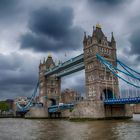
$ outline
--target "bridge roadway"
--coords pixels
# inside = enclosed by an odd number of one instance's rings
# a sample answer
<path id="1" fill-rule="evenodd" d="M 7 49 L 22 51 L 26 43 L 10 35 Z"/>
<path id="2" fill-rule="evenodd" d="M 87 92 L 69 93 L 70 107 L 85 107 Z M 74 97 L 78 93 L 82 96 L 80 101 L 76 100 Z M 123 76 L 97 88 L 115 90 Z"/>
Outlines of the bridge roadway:
<path id="1" fill-rule="evenodd" d="M 72 74 L 73 73 L 84 69 L 85 68 L 84 63 L 84 54 L 81 54 L 65 62 L 61 63 L 58 65 L 54 67 L 49 69 L 45 72 L 45 76 L 53 75 L 54 74 L 58 77 L 62 77 L 66 75 Z"/>
<path id="2" fill-rule="evenodd" d="M 54 105 L 49 107 L 48 110 L 49 113 L 59 112 L 59 111 L 67 109 L 73 109 L 74 108 L 74 104 L 64 104 L 62 105 Z"/>

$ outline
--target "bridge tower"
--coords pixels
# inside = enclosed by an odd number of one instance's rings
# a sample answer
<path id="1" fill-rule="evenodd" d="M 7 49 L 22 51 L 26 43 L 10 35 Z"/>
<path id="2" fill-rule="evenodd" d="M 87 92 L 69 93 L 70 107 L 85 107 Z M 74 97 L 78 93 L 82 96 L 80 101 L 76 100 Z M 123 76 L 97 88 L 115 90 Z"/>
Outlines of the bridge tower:
<path id="1" fill-rule="evenodd" d="M 109 118 L 132 117 L 132 110 L 130 106 L 128 105 L 121 104 L 115 105 L 105 105 L 104 103 L 104 99 L 118 98 L 119 96 L 119 87 L 118 78 L 112 75 L 112 73 L 97 59 L 96 55 L 97 53 L 112 64 L 112 65 L 117 66 L 116 59 L 117 55 L 116 54 L 116 42 L 114 38 L 113 34 L 112 32 L 112 36 L 110 42 L 102 31 L 101 26 L 97 23 L 95 30 L 93 27 L 93 32 L 91 36 L 87 36 L 85 32 L 83 43 L 84 56 L 85 74 L 86 94 L 86 100 L 84 100 L 78 103 L 72 112 L 71 119 L 78 118 L 87 118 L 98 119 Z"/>
<path id="2" fill-rule="evenodd" d="M 108 41 L 107 37 L 105 35 L 102 31 L 101 26 L 98 24 L 97 23 L 95 30 L 93 26 L 93 31 L 92 36 L 86 36 L 86 33 L 85 33 L 83 42 L 84 50 L 84 60 L 85 66 L 86 94 L 87 98 L 92 100 L 99 101 L 103 100 L 104 99 L 118 97 L 119 95 L 119 91 L 118 78 L 112 75 L 110 71 L 106 69 L 104 65 L 99 62 L 96 57 L 96 52 L 108 61 L 115 66 L 117 66 L 116 61 L 116 42 L 112 33 L 111 41 Z"/>
<path id="3" fill-rule="evenodd" d="M 56 75 L 51 75 L 46 77 L 45 74 L 45 72 L 49 69 L 50 69 L 55 66 L 55 64 L 51 55 L 49 55 L 46 61 L 44 57 L 44 60 L 42 64 L 40 61 L 39 70 L 39 80 L 40 84 L 39 89 L 39 100 L 44 106 L 48 107 L 52 105 L 58 104 L 59 102 L 60 93 L 61 79 L 55 76 Z"/>

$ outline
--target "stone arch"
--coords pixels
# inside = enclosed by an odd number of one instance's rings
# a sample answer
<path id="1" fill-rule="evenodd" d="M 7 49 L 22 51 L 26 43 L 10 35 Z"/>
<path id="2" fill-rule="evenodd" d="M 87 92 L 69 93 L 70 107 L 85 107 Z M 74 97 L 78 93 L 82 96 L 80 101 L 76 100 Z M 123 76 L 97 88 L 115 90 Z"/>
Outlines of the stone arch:
<path id="1" fill-rule="evenodd" d="M 56 99 L 51 98 L 49 99 L 51 102 L 51 106 L 54 105 L 56 105 Z"/>
<path id="2" fill-rule="evenodd" d="M 108 88 L 103 90 L 103 95 L 104 99 L 113 99 L 113 94 L 112 89 Z"/>

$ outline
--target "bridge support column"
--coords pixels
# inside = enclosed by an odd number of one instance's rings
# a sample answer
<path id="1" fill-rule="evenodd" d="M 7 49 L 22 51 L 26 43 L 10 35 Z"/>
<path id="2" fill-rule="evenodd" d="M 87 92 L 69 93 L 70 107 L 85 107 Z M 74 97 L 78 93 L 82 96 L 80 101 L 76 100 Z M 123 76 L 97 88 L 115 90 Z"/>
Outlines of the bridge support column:
<path id="1" fill-rule="evenodd" d="M 133 105 L 133 113 L 136 114 L 140 114 L 140 104 L 137 104 Z"/>
<path id="2" fill-rule="evenodd" d="M 74 109 L 71 114 L 70 118 L 73 119 L 79 119 L 77 118 L 86 119 L 103 119 L 105 118 L 105 114 L 104 105 L 102 101 L 101 101 L 85 100 L 80 102 L 79 102 Z"/>

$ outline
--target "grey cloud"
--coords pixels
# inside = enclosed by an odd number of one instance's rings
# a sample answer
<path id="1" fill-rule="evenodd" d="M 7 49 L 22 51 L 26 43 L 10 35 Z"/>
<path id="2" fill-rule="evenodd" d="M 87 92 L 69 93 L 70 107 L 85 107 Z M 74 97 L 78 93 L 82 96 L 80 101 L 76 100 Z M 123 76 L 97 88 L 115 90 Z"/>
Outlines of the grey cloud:
<path id="1" fill-rule="evenodd" d="M 6 18 L 10 18 L 11 20 L 11 16 L 12 17 L 19 13 L 19 11 L 21 7 L 20 2 L 19 4 L 19 0 L 0 0 L 0 17 L 4 19 Z"/>
<path id="2" fill-rule="evenodd" d="M 34 62 L 33 63 L 32 57 L 21 55 L 20 55 L 17 53 L 13 53 L 9 55 L 4 55 L 0 54 L 0 68 L 1 66 L 0 73 L 0 94 L 1 98 L 14 98 L 18 96 L 31 96 L 33 90 L 37 81 L 38 65 L 36 61 Z"/>
<path id="3" fill-rule="evenodd" d="M 121 4 L 125 2 L 124 0 L 88 0 L 89 2 L 93 4 L 93 3 L 104 4 L 105 4 L 109 6 L 115 6 L 119 4 Z M 128 0 L 126 0 L 126 1 L 127 1 Z"/>
<path id="4" fill-rule="evenodd" d="M 21 64 L 22 59 L 21 61 L 21 59 L 17 59 L 18 55 L 15 53 L 10 54 L 14 57 L 10 57 L 10 60 L 9 57 L 6 56 L 8 55 L 0 54 L 0 62 L 1 60 L 0 66 L 1 70 L 16 70 Z"/>
<path id="5" fill-rule="evenodd" d="M 137 55 L 137 59 L 136 59 L 139 64 L 140 56 L 140 29 L 133 31 L 129 39 L 129 41 L 131 45 L 131 50 L 130 48 L 129 54 L 133 55 Z"/>
<path id="6" fill-rule="evenodd" d="M 30 32 L 27 33 L 22 35 L 20 38 L 21 45 L 21 49 L 32 49 L 35 51 L 41 51 L 39 52 L 48 51 L 53 51 L 72 50 L 76 50 L 80 48 L 82 46 L 83 32 L 82 28 L 78 27 L 73 25 L 73 11 L 72 9 L 68 7 L 64 7 L 64 8 L 58 10 L 47 8 L 42 8 L 32 13 L 29 22 L 29 28 Z"/>

